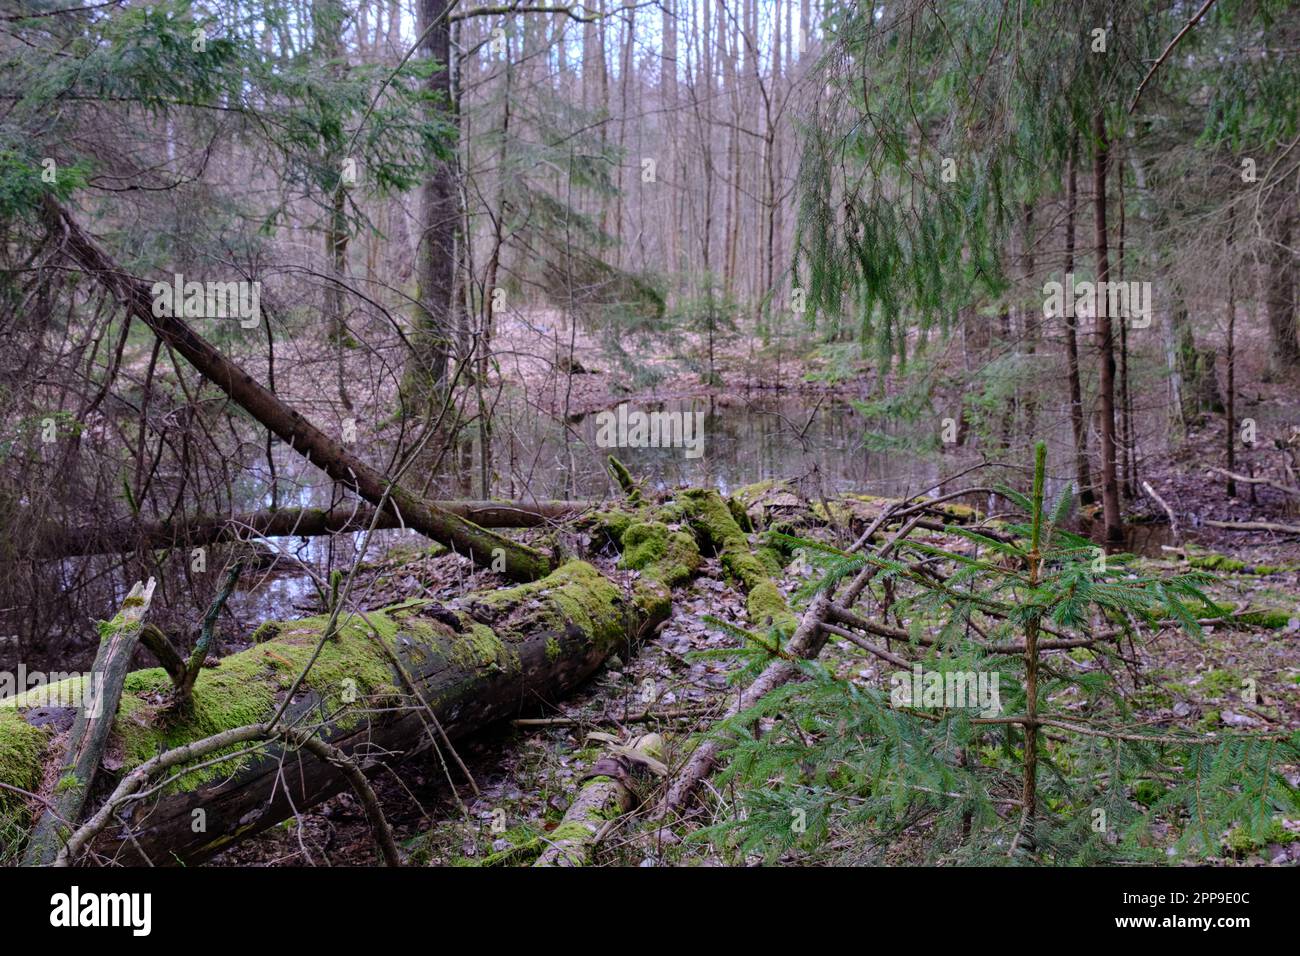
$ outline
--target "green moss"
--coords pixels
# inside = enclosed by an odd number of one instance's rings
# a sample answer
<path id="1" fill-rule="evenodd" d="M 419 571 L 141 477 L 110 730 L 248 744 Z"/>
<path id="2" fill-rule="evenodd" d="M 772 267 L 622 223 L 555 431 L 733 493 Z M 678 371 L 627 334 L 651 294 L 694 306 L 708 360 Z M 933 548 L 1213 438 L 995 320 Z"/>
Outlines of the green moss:
<path id="1" fill-rule="evenodd" d="M 1195 569 L 1228 573 L 1239 573 L 1261 575 L 1279 574 L 1296 569 L 1297 565 L 1292 564 L 1264 565 L 1251 565 L 1237 558 L 1219 553 L 1188 549 L 1186 555 L 1188 565 Z"/>
<path id="2" fill-rule="evenodd" d="M 610 542 L 616 544 L 620 541 L 627 528 L 636 520 L 635 516 L 625 511 L 607 511 L 594 514 L 590 517 L 591 526 L 596 533 L 603 535 Z"/>
<path id="3" fill-rule="evenodd" d="M 726 503 L 732 515 L 733 519 L 741 530 L 745 532 L 752 532 L 755 530 L 744 505 L 734 497 L 727 497 Z"/>
<path id="4" fill-rule="evenodd" d="M 788 488 L 788 483 L 781 479 L 770 479 L 743 486 L 734 490 L 731 497 L 740 502 L 746 509 L 752 506 L 768 493 L 779 487 L 783 489 Z"/>
<path id="5" fill-rule="evenodd" d="M 0 782 L 28 791 L 35 791 L 40 783 L 42 770 L 41 761 L 48 739 L 44 731 L 29 724 L 14 710 L 6 706 L 0 709 Z M 13 806 L 21 805 L 22 798 L 11 791 L 0 789 L 0 810 Z"/>
<path id="6" fill-rule="evenodd" d="M 795 621 L 781 592 L 769 581 L 763 581 L 750 591 L 747 601 L 747 608 L 751 625 L 765 625 L 770 617 L 772 624 L 780 626 L 787 622 L 793 630 Z"/>
<path id="7" fill-rule="evenodd" d="M 256 644 L 264 643 L 271 640 L 275 639 L 283 626 L 283 622 L 277 621 L 265 621 L 256 628 L 251 636 L 252 642 Z"/>
<path id="8" fill-rule="evenodd" d="M 666 525 L 658 522 L 637 522 L 629 526 L 621 536 L 623 552 L 619 567 L 631 569 L 642 570 L 661 560 L 666 555 L 668 538 L 670 531 Z"/>
<path id="9" fill-rule="evenodd" d="M 1278 609 L 1259 609 L 1242 614 L 1234 619 L 1248 625 L 1273 630 L 1287 629 L 1292 618 L 1297 616 L 1297 612 Z"/>
<path id="10" fill-rule="evenodd" d="M 1213 698 L 1221 698 L 1229 696 L 1234 696 L 1241 690 L 1242 680 L 1239 676 L 1228 670 L 1212 670 L 1204 673 L 1201 677 L 1199 688 L 1203 695 Z"/>
<path id="11" fill-rule="evenodd" d="M 685 583 L 699 568 L 701 558 L 697 544 L 691 535 L 671 529 L 661 522 L 638 522 L 629 526 L 622 536 L 623 554 L 619 564 L 621 568 L 641 570 L 643 574 L 671 588 Z"/>
<path id="12" fill-rule="evenodd" d="M 518 671 L 521 666 L 518 654 L 510 649 L 491 627 L 475 622 L 451 642 L 451 660 L 460 666 L 505 672 Z"/>
<path id="13" fill-rule="evenodd" d="M 1271 844 L 1288 844 L 1300 839 L 1300 833 L 1288 830 L 1282 824 L 1280 819 L 1272 818 L 1265 827 L 1252 827 L 1238 826 L 1229 831 L 1224 845 L 1234 854 L 1243 856 L 1262 849 Z"/>
<path id="14" fill-rule="evenodd" d="M 1134 799 L 1143 805 L 1149 807 L 1158 801 L 1167 791 L 1167 787 L 1161 781 L 1147 780 L 1139 780 L 1134 789 Z"/>
<path id="15" fill-rule="evenodd" d="M 79 786 L 79 781 L 75 773 L 71 773 L 66 774 L 59 780 L 54 789 L 57 794 L 74 790 Z"/>
<path id="16" fill-rule="evenodd" d="M 558 641 L 553 637 L 548 637 L 546 645 L 546 656 L 548 661 L 553 661 L 559 658 L 562 654 L 562 650 Z"/>
<path id="17" fill-rule="evenodd" d="M 274 714 L 280 693 L 286 692 L 311 658 L 329 620 L 324 616 L 279 624 L 277 638 L 221 660 L 220 665 L 201 671 L 189 706 L 180 710 L 171 704 L 170 679 L 160 667 L 128 674 L 114 728 L 124 755 L 124 769 L 129 770 L 164 750 L 235 727 L 264 722 Z M 363 720 L 355 705 L 374 699 L 394 699 L 399 692 L 389 663 L 363 620 L 356 616 L 339 627 L 335 640 L 325 642 L 302 687 L 318 695 L 326 712 L 337 713 L 338 725 L 346 727 Z M 226 762 L 184 774 L 172 787 L 177 790 L 191 790 L 211 780 L 222 778 L 250 758 Z M 394 646 L 398 624 L 382 611 L 367 614 L 379 638 Z"/>
<path id="18" fill-rule="evenodd" d="M 511 588 L 501 589 L 479 596 L 479 603 L 505 616 L 505 623 L 496 626 L 521 633 L 538 629 L 564 633 L 572 624 L 584 631 L 597 646 L 606 649 L 617 645 L 627 638 L 622 597 L 618 587 L 586 562 L 572 559 L 544 578 Z"/>
<path id="19" fill-rule="evenodd" d="M 1262 608 L 1241 612 L 1235 602 L 1216 600 L 1214 604 L 1193 605 L 1188 608 L 1197 618 L 1224 618 L 1226 624 L 1234 624 L 1257 627 L 1273 630 L 1284 629 L 1289 626 L 1290 620 L 1300 615 L 1296 610 L 1279 608 Z M 1172 613 L 1166 612 L 1166 616 L 1173 617 Z"/>
<path id="20" fill-rule="evenodd" d="M 561 823 L 547 836 L 551 842 L 558 843 L 569 841 L 581 842 L 591 838 L 593 831 L 592 827 L 583 822 L 570 820 Z"/>
<path id="21" fill-rule="evenodd" d="M 768 621 L 787 636 L 797 627 L 797 620 L 791 612 L 785 599 L 772 581 L 769 569 L 751 550 L 748 537 L 741 531 L 718 492 L 710 490 L 691 490 L 684 495 L 694 504 L 695 519 L 704 535 L 712 545 L 723 567 L 732 578 L 740 582 L 747 592 L 747 608 L 752 626 L 767 626 Z"/>
<path id="22" fill-rule="evenodd" d="M 611 473 L 628 499 L 629 503 L 634 507 L 638 507 L 644 503 L 644 499 L 626 466 L 615 456 L 611 455 L 607 459 Z"/>
<path id="23" fill-rule="evenodd" d="M 970 506 L 952 502 L 944 502 L 934 506 L 935 510 L 944 515 L 955 519 L 959 522 L 966 522 L 975 520 L 978 516 L 978 510 Z"/>

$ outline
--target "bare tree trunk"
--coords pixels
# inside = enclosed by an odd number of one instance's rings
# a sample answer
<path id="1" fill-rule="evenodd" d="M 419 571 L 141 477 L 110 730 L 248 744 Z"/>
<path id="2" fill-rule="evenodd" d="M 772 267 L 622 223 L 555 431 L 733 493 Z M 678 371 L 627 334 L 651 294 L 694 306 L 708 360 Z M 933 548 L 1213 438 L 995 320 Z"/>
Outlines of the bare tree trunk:
<path id="1" fill-rule="evenodd" d="M 1120 545 L 1124 539 L 1116 461 L 1116 445 L 1115 382 L 1116 364 L 1111 318 L 1103 300 L 1099 299 L 1096 311 L 1097 337 L 1101 361 L 1099 384 L 1101 413 L 1102 498 L 1106 541 L 1108 545 Z M 1093 166 L 1095 229 L 1095 248 L 1098 284 L 1109 281 L 1109 260 L 1106 216 L 1107 212 L 1106 179 L 1109 150 L 1103 114 L 1099 111 L 1093 115 L 1092 128 L 1095 152 Z"/>
<path id="2" fill-rule="evenodd" d="M 1070 414 L 1075 454 L 1075 471 L 1080 504 L 1084 506 L 1092 505 L 1095 501 L 1088 457 L 1087 431 L 1082 401 L 1077 332 L 1077 319 L 1073 309 L 1068 309 L 1065 319 L 1068 380 L 1069 384 Z M 1076 136 L 1072 144 L 1067 164 L 1067 194 L 1066 203 L 1064 281 L 1068 282 L 1074 268 L 1075 228 L 1077 204 L 1077 155 L 1078 145 Z"/>
<path id="3" fill-rule="evenodd" d="M 1230 473 L 1226 489 L 1229 497 L 1237 497 L 1236 481 L 1231 475 L 1235 470 L 1236 421 L 1235 384 L 1235 317 L 1236 313 L 1235 290 L 1235 268 L 1231 258 L 1234 235 L 1234 211 L 1230 206 L 1229 215 L 1228 235 L 1225 244 L 1225 256 L 1228 260 L 1226 355 L 1226 469 Z"/>
<path id="4" fill-rule="evenodd" d="M 412 353 L 405 370 L 403 384 L 404 399 L 423 411 L 432 408 L 445 388 L 454 333 L 453 303 L 455 294 L 456 236 L 459 212 L 452 161 L 437 161 L 421 187 L 419 200 L 421 233 L 416 253 L 417 307 L 411 342 Z M 427 91 L 438 99 L 431 108 L 435 116 L 450 106 L 451 92 L 449 11 L 453 0 L 417 0 L 417 35 L 426 35 L 421 46 L 421 57 L 439 64 L 427 81 Z"/>
<path id="5" fill-rule="evenodd" d="M 1294 212 L 1294 199 L 1288 196 L 1275 218 L 1270 252 L 1266 259 L 1266 300 L 1270 334 L 1273 346 L 1272 353 L 1274 372 L 1286 374 L 1300 367 L 1300 332 L 1297 325 L 1295 274 L 1297 258 L 1291 247 Z"/>

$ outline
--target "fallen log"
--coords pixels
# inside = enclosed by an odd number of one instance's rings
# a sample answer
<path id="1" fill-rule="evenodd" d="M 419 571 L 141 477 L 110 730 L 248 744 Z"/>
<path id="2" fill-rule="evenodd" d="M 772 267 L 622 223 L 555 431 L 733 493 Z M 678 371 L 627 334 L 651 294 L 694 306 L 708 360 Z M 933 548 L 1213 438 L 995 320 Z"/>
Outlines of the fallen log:
<path id="1" fill-rule="evenodd" d="M 371 466 L 304 417 L 224 355 L 176 315 L 155 315 L 151 285 L 120 268 L 48 192 L 43 198 L 42 217 L 51 238 L 77 266 L 123 304 L 128 316 L 147 325 L 162 342 L 186 359 L 203 376 L 214 383 L 253 418 L 336 481 L 373 505 L 403 520 L 408 527 L 471 558 L 478 566 L 489 567 L 503 559 L 505 575 L 516 581 L 533 581 L 551 571 L 551 561 L 542 553 L 487 530 L 442 509 L 397 484 L 386 474 Z"/>
<path id="2" fill-rule="evenodd" d="M 824 592 L 814 597 L 785 650 L 792 660 L 782 659 L 774 660 L 760 674 L 733 702 L 719 722 L 719 726 L 725 726 L 737 716 L 752 707 L 771 691 L 794 678 L 799 669 L 793 659 L 813 659 L 819 654 L 827 636 L 820 626 L 830 600 Z M 712 734 L 700 741 L 687 761 L 676 774 L 664 798 L 660 813 L 677 813 L 683 810 L 694 795 L 696 789 L 713 770 L 727 738 L 715 728 Z"/>
<path id="3" fill-rule="evenodd" d="M 405 527 L 400 515 L 389 512 L 376 516 L 373 508 L 359 504 L 355 506 L 338 505 L 333 508 L 285 508 L 220 516 L 198 515 L 178 521 L 114 521 L 102 526 L 64 528 L 51 523 L 27 536 L 36 542 L 23 556 L 38 559 L 57 559 L 95 554 L 146 551 L 219 544 L 256 537 L 307 537 L 347 532 L 361 532 L 372 526 L 378 530 Z M 472 522 L 480 528 L 528 528 L 574 517 L 599 505 L 595 501 L 530 501 L 430 501 L 431 506 Z"/>
<path id="4" fill-rule="evenodd" d="M 832 587 L 816 594 L 808 604 L 781 657 L 772 661 L 733 702 L 712 732 L 699 742 L 684 765 L 675 774 L 656 814 L 659 818 L 682 812 L 693 798 L 698 787 L 715 769 L 718 757 L 729 739 L 728 726 L 739 715 L 753 707 L 769 693 L 795 678 L 799 672 L 799 660 L 814 660 L 820 654 L 829 633 L 822 626 L 829 614 L 834 591 Z M 869 564 L 861 569 L 845 590 L 841 600 L 844 606 L 851 606 L 865 587 L 880 570 L 880 565 Z M 896 532 L 877 551 L 878 557 L 884 557 L 924 521 L 914 516 Z M 893 509 L 887 509 L 862 536 L 862 542 L 869 541 L 873 533 L 889 519 Z"/>
<path id="5" fill-rule="evenodd" d="M 1266 477 L 1258 477 L 1238 474 L 1218 467 L 1210 467 L 1207 472 L 1225 476 L 1230 480 L 1240 483 L 1261 485 L 1273 488 L 1289 496 L 1300 496 L 1300 488 L 1288 485 Z"/>
<path id="6" fill-rule="evenodd" d="M 234 729 L 268 722 L 314 652 L 319 654 L 285 713 L 285 723 L 300 731 L 309 729 L 364 770 L 432 746 L 422 710 L 401 687 L 409 679 L 451 740 L 499 719 L 514 717 L 560 698 L 589 676 L 614 652 L 624 653 L 668 616 L 669 602 L 637 600 L 583 561 L 571 561 L 539 581 L 483 593 L 446 607 L 418 599 L 340 620 L 336 637 L 321 642 L 327 617 L 263 625 L 255 636 L 261 643 L 202 671 L 187 709 L 168 707 L 171 678 L 161 667 L 127 674 L 110 742 L 114 768 L 124 775 L 164 751 Z M 260 831 L 341 791 L 349 782 L 336 765 L 283 740 L 225 751 L 226 761 L 191 767 L 137 794 L 90 844 L 88 850 L 101 862 L 168 864 L 202 862 L 235 840 Z M 73 715 L 49 702 L 68 699 L 70 688 L 55 685 L 8 700 L 0 710 L 0 784 L 29 791 L 49 788 L 46 762 L 57 727 Z M 16 797 L 11 789 L 0 788 L 0 817 L 14 815 Z M 15 830 L 0 827 L 0 844 Z M 14 849 L 0 845 L 1 857 Z M 405 673 L 395 673 L 394 658 Z"/>
<path id="7" fill-rule="evenodd" d="M 1163 509 L 1167 516 L 1173 541 L 1177 544 L 1181 541 L 1180 528 L 1176 514 L 1166 501 L 1156 492 L 1149 482 L 1143 480 L 1141 484 L 1142 489 Z"/>
<path id="8" fill-rule="evenodd" d="M 1264 531 L 1288 534 L 1300 534 L 1300 526 L 1264 521 L 1254 521 L 1228 522 L 1209 519 L 1204 519 L 1203 523 L 1208 526 L 1231 531 Z"/>
<path id="9" fill-rule="evenodd" d="M 767 563 L 751 549 L 748 538 L 737 522 L 731 510 L 718 492 L 711 489 L 693 489 L 683 494 L 691 524 L 712 549 L 729 575 L 742 585 L 746 593 L 746 608 L 751 628 L 775 627 L 782 635 L 788 636 L 796 629 L 798 622 L 772 577 L 781 569 Z"/>
<path id="10" fill-rule="evenodd" d="M 636 738 L 628 747 L 612 746 L 606 754 L 596 762 L 586 776 L 586 781 L 556 829 L 543 837 L 546 847 L 533 865 L 540 867 L 554 866 L 573 867 L 586 865 L 591 852 L 612 823 L 641 803 L 655 780 L 667 773 L 663 763 L 663 740 L 659 734 L 652 733 Z"/>

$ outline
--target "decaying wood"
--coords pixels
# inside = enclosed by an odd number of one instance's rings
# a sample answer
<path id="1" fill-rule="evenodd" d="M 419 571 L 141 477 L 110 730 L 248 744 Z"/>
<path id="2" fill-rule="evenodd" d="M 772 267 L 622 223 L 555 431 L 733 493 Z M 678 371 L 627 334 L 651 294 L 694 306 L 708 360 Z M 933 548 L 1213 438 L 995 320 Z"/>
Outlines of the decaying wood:
<path id="1" fill-rule="evenodd" d="M 23 860 L 24 865 L 45 865 L 52 861 L 69 835 L 68 824 L 80 817 L 110 736 L 134 649 L 139 640 L 142 618 L 147 611 L 155 588 L 155 581 L 151 577 L 147 583 L 137 582 L 132 588 L 115 618 L 102 626 L 100 642 L 88 685 L 83 690 L 85 698 L 72 725 L 51 802 L 33 829 Z"/>
<path id="2" fill-rule="evenodd" d="M 1282 524 L 1273 522 L 1257 521 L 1227 522 L 1208 519 L 1204 519 L 1203 523 L 1209 526 L 1231 531 L 1264 531 L 1288 534 L 1300 534 L 1300 526 Z"/>
<path id="3" fill-rule="evenodd" d="M 181 707 L 187 704 L 192 695 L 194 685 L 205 661 L 210 647 L 216 622 L 223 607 L 230 596 L 243 569 L 243 561 L 238 561 L 228 571 L 221 587 L 202 619 L 200 633 L 185 669 L 184 676 L 175 689 L 176 701 Z"/>
<path id="4" fill-rule="evenodd" d="M 586 781 L 556 829 L 544 837 L 546 848 L 535 862 L 535 866 L 581 866 L 586 864 L 590 853 L 615 821 L 641 803 L 655 780 L 667 773 L 663 763 L 663 741 L 659 734 L 653 733 L 636 738 L 629 746 L 612 746 L 587 774 Z M 590 735 L 599 739 L 611 740 L 605 735 Z"/>
<path id="5" fill-rule="evenodd" d="M 1262 485 L 1273 488 L 1289 496 L 1300 496 L 1300 487 L 1290 486 L 1268 478 L 1243 475 L 1218 467 L 1210 467 L 1209 472 L 1222 475 L 1238 483 Z"/>
<path id="6" fill-rule="evenodd" d="M 367 772 L 396 757 L 431 747 L 425 708 L 411 701 L 380 643 L 395 657 L 451 741 L 499 719 L 514 717 L 565 695 L 594 672 L 612 652 L 628 653 L 630 645 L 667 617 L 669 604 L 640 604 L 588 564 L 572 560 L 541 581 L 469 596 L 454 608 L 413 600 L 384 610 L 346 616 L 299 692 L 288 704 L 283 725 L 314 734 Z M 341 768 L 300 745 L 278 740 L 201 772 L 191 767 L 132 795 L 87 848 L 95 860 L 162 865 L 202 861 L 235 840 L 258 832 L 339 792 L 349 783 Z M 161 669 L 130 674 L 113 729 L 126 773 L 156 754 L 159 742 L 195 741 L 248 724 L 249 714 L 268 722 L 320 638 L 324 622 L 320 618 L 262 627 L 274 637 L 203 670 L 194 689 L 192 713 L 178 713 L 162 703 L 171 680 Z M 48 737 L 48 732 L 23 720 L 49 708 L 26 709 L 20 699 L 16 718 L 0 719 L 0 734 Z"/>
<path id="7" fill-rule="evenodd" d="M 1143 489 L 1165 512 L 1170 524 L 1170 532 L 1173 540 L 1177 545 L 1181 540 L 1180 526 L 1175 513 L 1165 500 L 1156 492 L 1149 482 L 1144 480 L 1140 483 Z"/>
<path id="8" fill-rule="evenodd" d="M 152 624 L 144 623 L 140 631 L 140 644 L 148 650 L 169 675 L 174 687 L 180 687 L 186 678 L 187 664 L 175 647 L 163 632 Z"/>
<path id="9" fill-rule="evenodd" d="M 42 218 L 53 240 L 73 262 L 122 303 L 130 317 L 148 326 L 166 345 L 186 359 L 252 417 L 330 477 L 375 506 L 402 520 L 407 526 L 467 556 L 484 568 L 503 561 L 506 575 L 516 581 L 532 581 L 544 576 L 551 568 L 551 561 L 540 552 L 494 533 L 447 511 L 393 483 L 389 476 L 370 465 L 304 417 L 224 355 L 177 316 L 154 314 L 151 286 L 120 268 L 49 193 L 43 197 Z"/>
<path id="10" fill-rule="evenodd" d="M 817 593 L 806 608 L 781 658 L 770 663 L 730 706 L 720 722 L 723 726 L 756 704 L 771 691 L 793 679 L 798 673 L 798 659 L 814 660 L 825 644 L 828 632 L 822 626 L 829 612 L 834 588 Z M 678 813 L 685 808 L 702 782 L 715 768 L 718 755 L 726 741 L 726 735 L 716 731 L 699 742 L 684 766 L 675 775 L 660 808 L 659 815 Z M 869 564 L 861 569 L 846 589 L 841 601 L 850 607 L 880 568 Z M 877 553 L 883 557 L 923 521 L 914 516 L 883 544 Z M 888 510 L 877 519 L 875 527 L 882 526 L 891 517 Z M 871 540 L 869 533 L 860 537 L 860 544 Z"/>
<path id="11" fill-rule="evenodd" d="M 685 765 L 676 774 L 663 801 L 663 811 L 674 813 L 683 810 L 700 784 L 714 769 L 724 738 L 716 733 L 700 741 Z M 798 672 L 797 666 L 792 660 L 778 659 L 769 664 L 729 707 L 720 722 L 724 724 L 754 705 L 768 693 L 792 679 Z M 785 650 L 791 657 L 814 659 L 825 643 L 826 636 L 820 625 L 830 599 L 823 593 L 813 598 Z"/>
<path id="12" fill-rule="evenodd" d="M 68 867 L 88 843 L 109 824 L 115 811 L 160 771 L 189 763 L 237 744 L 278 738 L 310 752 L 319 759 L 339 769 L 361 802 L 376 839 L 376 844 L 387 866 L 401 866 L 402 859 L 378 798 L 366 777 L 355 762 L 340 750 L 312 735 L 285 727 L 276 728 L 268 723 L 235 728 L 170 750 L 147 761 L 125 777 L 92 817 L 75 832 L 53 862 L 53 866 Z"/>
<path id="13" fill-rule="evenodd" d="M 405 527 L 400 515 L 388 512 L 376 517 L 370 506 L 358 502 L 327 508 L 286 508 L 217 516 L 198 515 L 177 521 L 114 521 L 102 526 L 68 528 L 52 524 L 32 530 L 29 536 L 35 542 L 25 555 L 40 559 L 54 559 L 99 554 L 204 546 L 258 537 L 308 537 L 346 532 L 361 532 L 372 526 L 379 530 Z M 528 528 L 568 519 L 599 506 L 597 501 L 454 501 L 431 501 L 434 507 L 467 520 L 482 528 Z"/>

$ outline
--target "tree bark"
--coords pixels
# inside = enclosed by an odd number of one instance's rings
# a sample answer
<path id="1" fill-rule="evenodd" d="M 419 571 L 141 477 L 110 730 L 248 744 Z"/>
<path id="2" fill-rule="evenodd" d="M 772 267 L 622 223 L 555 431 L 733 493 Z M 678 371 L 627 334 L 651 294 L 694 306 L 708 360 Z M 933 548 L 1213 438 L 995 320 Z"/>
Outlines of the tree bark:
<path id="1" fill-rule="evenodd" d="M 48 806 L 35 827 L 23 858 L 24 865 L 47 865 L 53 860 L 82 812 L 108 743 L 134 649 L 140 637 L 142 619 L 149 607 L 155 582 L 151 577 L 147 585 L 138 581 L 128 594 L 118 615 L 104 626 L 88 689 L 83 688 L 84 699 L 75 719 L 62 758 L 62 766 Z"/>
<path id="2" fill-rule="evenodd" d="M 496 720 L 519 715 L 566 694 L 595 671 L 607 656 L 643 639 L 667 616 L 668 604 L 640 604 L 589 565 L 574 560 L 539 582 L 469 596 L 458 611 L 417 600 L 341 621 L 334 638 L 322 642 L 326 617 L 275 624 L 276 637 L 203 670 L 194 692 L 192 713 L 168 711 L 155 701 L 171 681 L 161 669 L 131 673 L 113 729 L 124 776 L 162 750 L 191 743 L 246 725 L 269 722 L 285 690 L 319 647 L 319 656 L 285 714 L 284 722 L 301 732 L 315 726 L 317 737 L 348 755 L 362 770 L 372 770 L 396 756 L 421 752 L 432 744 L 431 717 L 451 741 Z M 267 748 L 209 768 L 194 768 L 123 813 L 127 819 L 103 830 L 89 846 L 101 861 L 163 865 L 201 862 L 238 839 L 256 833 L 341 791 L 350 784 L 338 765 L 296 747 L 268 743 Z M 51 710 L 19 698 L 16 711 L 0 710 L 0 750 L 36 756 L 7 761 L 0 770 L 0 783 L 39 779 L 50 732 L 32 723 L 50 720 Z"/>
<path id="3" fill-rule="evenodd" d="M 446 385 L 453 333 L 453 304 L 456 262 L 456 233 L 460 214 L 452 160 L 434 160 L 433 167 L 422 185 L 419 196 L 421 233 L 416 254 L 417 300 L 415 329 L 411 337 L 412 353 L 404 375 L 403 390 L 405 399 L 419 408 L 432 407 Z M 451 106 L 450 37 L 450 0 L 417 0 L 417 36 L 423 36 L 420 55 L 439 64 L 427 81 L 426 91 L 439 99 L 429 110 L 434 120 Z"/>
<path id="4" fill-rule="evenodd" d="M 547 846 L 533 865 L 540 867 L 554 866 L 571 867 L 585 866 L 602 833 L 611 821 L 630 811 L 644 799 L 649 783 L 666 771 L 661 762 L 663 755 L 663 740 L 658 733 L 652 733 L 637 738 L 627 747 L 614 748 L 594 764 L 586 782 L 564 815 L 562 822 L 545 838 Z"/>
<path id="5" fill-rule="evenodd" d="M 1300 367 L 1300 333 L 1297 323 L 1295 277 L 1296 257 L 1291 248 L 1294 201 L 1284 202 L 1275 219 L 1266 274 L 1266 303 L 1270 334 L 1273 345 L 1273 369 L 1280 374 L 1286 374 Z"/>
<path id="6" fill-rule="evenodd" d="M 1115 387 L 1116 365 L 1112 323 L 1104 300 L 1099 297 L 1096 311 L 1097 335 L 1101 361 L 1099 383 L 1101 410 L 1102 497 L 1106 541 L 1108 545 L 1119 545 L 1124 540 L 1116 462 L 1116 440 Z M 1108 252 L 1106 178 L 1109 155 L 1107 134 L 1103 114 L 1099 111 L 1093 114 L 1095 243 L 1098 283 L 1109 281 L 1109 259 Z"/>
<path id="7" fill-rule="evenodd" d="M 254 418 L 331 477 L 372 504 L 402 518 L 409 527 L 472 558 L 479 566 L 491 566 L 495 559 L 504 559 L 504 572 L 514 580 L 527 581 L 544 576 L 551 562 L 541 553 L 483 529 L 437 507 L 393 483 L 384 473 L 374 469 L 303 417 L 223 355 L 178 317 L 154 315 L 150 286 L 125 272 L 86 234 L 67 211 L 47 195 L 43 209 L 45 222 L 52 235 L 61 239 L 65 253 L 123 304 L 129 316 L 142 322 Z"/>
<path id="8" fill-rule="evenodd" d="M 1075 469 L 1080 505 L 1088 506 L 1095 503 L 1087 449 L 1087 432 L 1083 410 L 1077 334 L 1077 320 L 1073 309 L 1068 309 L 1065 319 L 1067 362 L 1071 421 L 1075 454 Z M 1077 202 L 1077 135 L 1072 143 L 1067 166 L 1067 181 L 1064 276 L 1072 276 L 1074 267 L 1075 225 Z"/>

